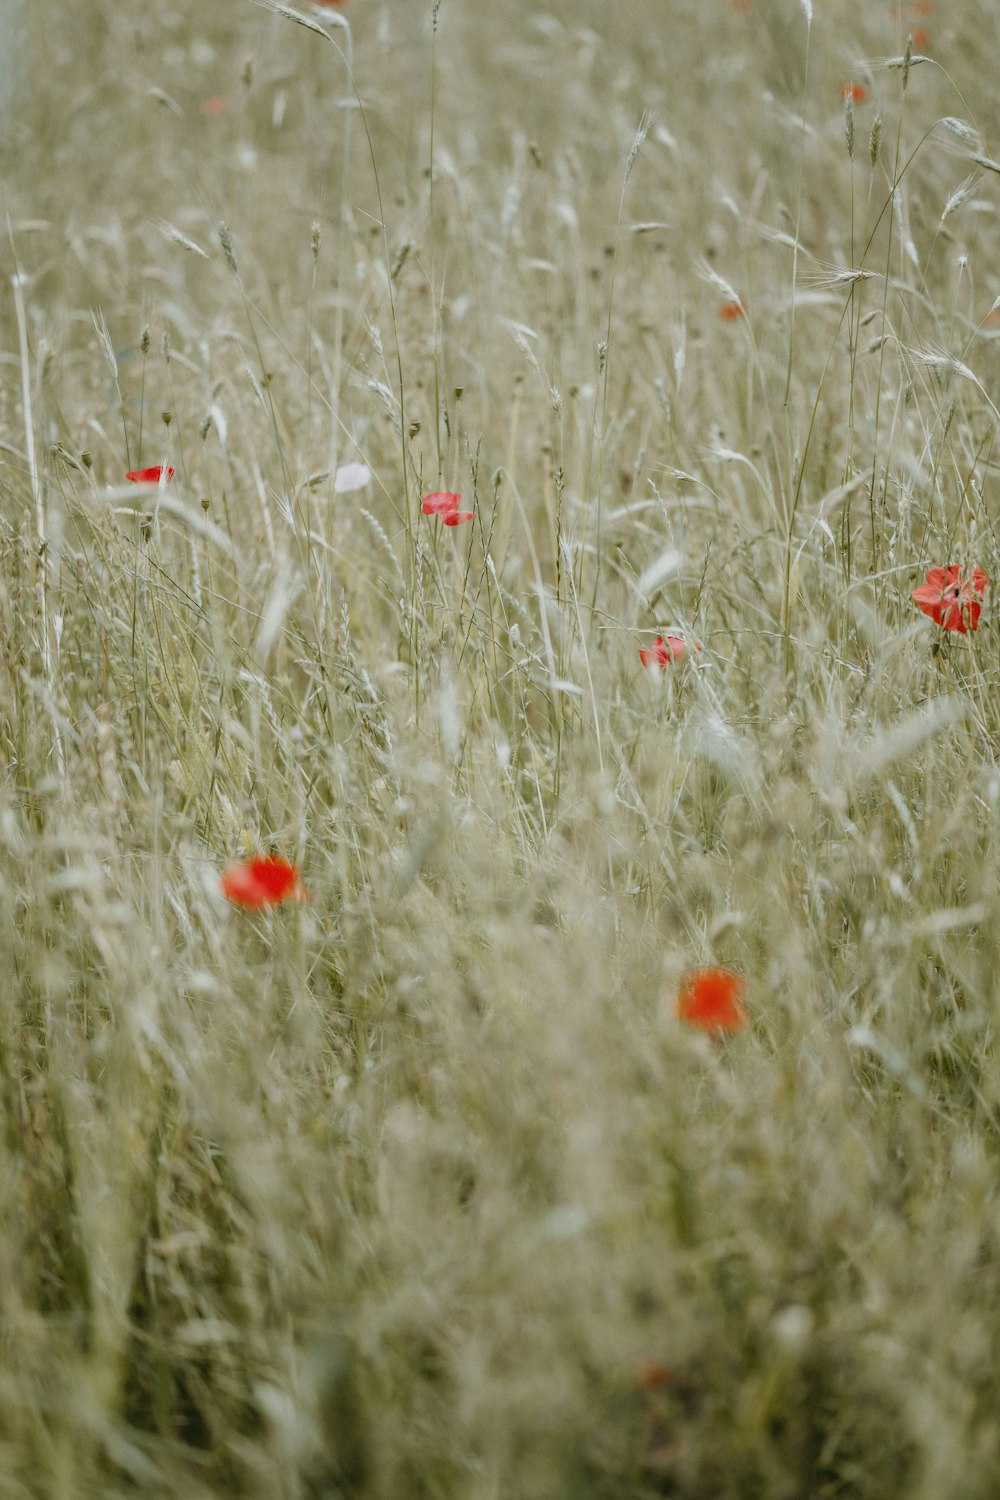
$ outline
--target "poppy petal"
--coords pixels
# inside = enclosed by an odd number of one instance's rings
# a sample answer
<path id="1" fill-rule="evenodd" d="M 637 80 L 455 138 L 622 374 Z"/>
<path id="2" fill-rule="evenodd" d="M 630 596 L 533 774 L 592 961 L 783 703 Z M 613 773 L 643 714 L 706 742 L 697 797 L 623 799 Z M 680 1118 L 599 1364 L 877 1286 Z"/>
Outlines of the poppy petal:
<path id="1" fill-rule="evenodd" d="M 422 510 L 425 515 L 445 515 L 458 510 L 461 502 L 461 495 L 453 492 L 433 492 L 423 497 L 421 504 Z"/>
<path id="2" fill-rule="evenodd" d="M 130 471 L 125 474 L 126 480 L 136 483 L 151 484 L 157 484 L 161 482 L 161 475 L 168 484 L 175 474 L 174 467 L 158 465 L 135 471 Z"/>
<path id="3" fill-rule="evenodd" d="M 686 653 L 688 649 L 687 642 L 682 638 L 668 634 L 666 637 L 658 635 L 652 647 L 639 647 L 640 660 L 643 666 L 662 669 L 672 662 L 679 661 Z M 701 646 L 695 641 L 694 649 L 701 651 Z"/>
<path id="4" fill-rule="evenodd" d="M 662 669 L 671 657 L 662 635 L 656 638 L 653 646 L 648 648 L 640 647 L 639 654 L 642 665 L 646 667 L 656 667 Z"/>
<path id="5" fill-rule="evenodd" d="M 300 883 L 299 873 L 295 865 L 277 856 L 258 856 L 248 861 L 231 863 L 221 874 L 220 887 L 223 895 L 231 902 L 246 909 L 259 909 L 267 905 L 276 904 L 293 897 L 301 898 L 305 895 Z"/>
<path id="6" fill-rule="evenodd" d="M 960 565 L 928 569 L 925 583 L 913 591 L 911 596 L 917 607 L 943 629 L 963 634 L 978 628 L 985 591 L 989 584 L 988 575 L 980 568 L 974 568 L 969 576 L 963 580 Z"/>
<path id="7" fill-rule="evenodd" d="M 950 582 L 958 581 L 958 569 L 957 565 L 953 567 L 933 567 L 926 573 L 926 584 L 942 589 Z"/>
<path id="8" fill-rule="evenodd" d="M 732 1032 L 740 1029 L 748 1022 L 743 1002 L 745 983 L 741 975 L 731 970 L 720 967 L 708 967 L 693 971 L 685 980 L 678 995 L 677 1010 L 679 1018 L 687 1023 L 711 1032 Z"/>

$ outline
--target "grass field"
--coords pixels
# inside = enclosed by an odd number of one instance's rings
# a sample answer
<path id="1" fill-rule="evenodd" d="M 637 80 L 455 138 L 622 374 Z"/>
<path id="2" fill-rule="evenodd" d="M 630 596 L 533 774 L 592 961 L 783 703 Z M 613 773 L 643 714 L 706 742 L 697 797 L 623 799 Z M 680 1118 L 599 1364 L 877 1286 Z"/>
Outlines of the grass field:
<path id="1" fill-rule="evenodd" d="M 1000 15 L 988 0 L 865 6 L 780 0 L 357 0 L 290 13 L 248 1 L 29 5 L 4 3 L 0 470 L 0 1494 L 7 1500 L 142 1496 L 276 1500 L 994 1500 L 1000 1492 L 1000 660 L 989 578 L 999 579 Z M 682 1019 L 678 997 L 705 967 L 738 976 L 745 1023 L 723 1032 Z M 219 882 L 264 853 L 295 865 L 298 899 L 240 905 Z M 920 609 L 912 592 L 940 567 L 958 569 L 959 601 Z M 169 464 L 172 481 L 136 485 L 125 474 Z"/>

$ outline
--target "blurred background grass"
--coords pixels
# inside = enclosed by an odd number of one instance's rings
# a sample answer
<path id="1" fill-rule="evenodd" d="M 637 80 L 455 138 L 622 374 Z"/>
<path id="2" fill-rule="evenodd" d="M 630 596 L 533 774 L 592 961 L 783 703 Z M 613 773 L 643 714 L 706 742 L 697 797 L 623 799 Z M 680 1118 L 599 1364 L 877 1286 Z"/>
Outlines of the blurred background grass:
<path id="1" fill-rule="evenodd" d="M 459 3 L 351 0 L 320 18 L 331 40 L 255 4 L 27 8 L 6 0 L 0 418 L 0 907 L 5 977 L 0 987 L 0 1477 L 9 1496 L 568 1497 L 995 1496 L 1000 1238 L 997 1193 L 998 666 L 989 606 L 975 635 L 942 636 L 908 598 L 931 564 L 979 564 L 995 577 L 996 271 L 995 11 L 984 4 L 888 11 L 778 3 Z M 745 974 L 750 1027 L 722 1044 L 679 1025 L 674 1002 L 684 971 L 708 962 Z M 220 900 L 219 869 L 259 848 L 298 862 L 310 901 L 249 916 Z M 419 512 L 422 493 L 460 491 L 476 521 L 449 531 Z M 667 630 L 690 642 L 686 658 L 659 675 L 637 653 Z M 178 472 L 161 494 L 123 484 L 125 470 L 166 461 Z M 363 461 L 373 475 L 362 491 L 335 492 L 337 467 Z M 850 155 L 841 85 L 859 84 Z"/>

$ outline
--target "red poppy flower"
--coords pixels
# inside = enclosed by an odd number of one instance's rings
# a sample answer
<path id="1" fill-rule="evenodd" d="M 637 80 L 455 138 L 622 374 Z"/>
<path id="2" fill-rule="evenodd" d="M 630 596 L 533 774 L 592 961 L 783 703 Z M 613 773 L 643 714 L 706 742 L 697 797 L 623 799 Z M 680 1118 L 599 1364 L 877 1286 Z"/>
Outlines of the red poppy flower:
<path id="1" fill-rule="evenodd" d="M 930 33 L 923 27 L 916 27 L 912 34 L 912 39 L 914 47 L 922 51 L 928 49 L 931 43 Z"/>
<path id="2" fill-rule="evenodd" d="M 640 660 L 643 666 L 649 668 L 655 667 L 661 670 L 673 661 L 679 661 L 687 651 L 687 644 L 682 638 L 668 634 L 665 638 L 661 635 L 657 637 L 652 647 L 639 647 Z M 701 646 L 695 641 L 694 650 L 701 651 Z"/>
<path id="3" fill-rule="evenodd" d="M 849 99 L 856 104 L 865 102 L 868 97 L 868 89 L 863 85 L 851 82 L 847 82 L 840 85 L 840 97 L 845 102 Z"/>
<path id="4" fill-rule="evenodd" d="M 642 1392 L 651 1392 L 668 1386 L 675 1378 L 674 1370 L 658 1361 L 649 1360 L 640 1365 L 636 1384 Z"/>
<path id="5" fill-rule="evenodd" d="M 151 484 L 160 484 L 162 475 L 167 484 L 173 478 L 175 471 L 173 467 L 158 465 L 136 471 L 127 472 L 125 476 L 126 480 L 136 483 Z"/>
<path id="6" fill-rule="evenodd" d="M 279 903 L 291 898 L 304 899 L 305 893 L 300 882 L 299 872 L 293 864 L 276 856 L 257 856 L 249 861 L 232 863 L 223 872 L 220 878 L 220 887 L 223 895 L 235 905 L 252 910 Z"/>
<path id="7" fill-rule="evenodd" d="M 679 994 L 677 1010 L 680 1019 L 711 1032 L 733 1032 L 743 1027 L 748 1019 L 742 1002 L 746 984 L 740 975 L 726 968 L 711 967 L 694 970 L 683 983 Z"/>
<path id="8" fill-rule="evenodd" d="M 460 494 L 449 492 L 433 492 L 424 496 L 422 500 L 422 512 L 427 515 L 440 515 L 456 510 L 459 506 L 462 498 Z"/>
<path id="9" fill-rule="evenodd" d="M 200 102 L 199 109 L 202 115 L 208 118 L 216 118 L 228 111 L 229 107 L 229 98 L 221 95 L 208 96 Z"/>
<path id="10" fill-rule="evenodd" d="M 959 565 L 936 567 L 928 571 L 925 583 L 913 591 L 912 597 L 918 608 L 943 629 L 963 633 L 977 629 L 985 590 L 989 583 L 988 575 L 981 568 L 975 568 L 963 578 Z"/>
<path id="11" fill-rule="evenodd" d="M 745 315 L 745 309 L 741 301 L 737 300 L 729 300 L 721 305 L 719 309 L 719 316 L 725 321 L 735 321 Z"/>
<path id="12" fill-rule="evenodd" d="M 451 492 L 433 492 L 423 497 L 422 510 L 425 515 L 439 515 L 446 526 L 454 527 L 474 518 L 474 512 L 460 509 L 462 495 Z"/>

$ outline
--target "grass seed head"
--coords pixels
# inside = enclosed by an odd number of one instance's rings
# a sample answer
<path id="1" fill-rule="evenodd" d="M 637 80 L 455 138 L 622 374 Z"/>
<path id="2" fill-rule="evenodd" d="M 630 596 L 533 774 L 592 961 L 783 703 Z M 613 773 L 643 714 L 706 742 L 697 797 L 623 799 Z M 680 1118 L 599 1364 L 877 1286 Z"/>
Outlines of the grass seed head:
<path id="1" fill-rule="evenodd" d="M 218 235 L 227 263 L 235 276 L 239 274 L 231 232 L 225 221 L 219 221 L 217 228 Z"/>

